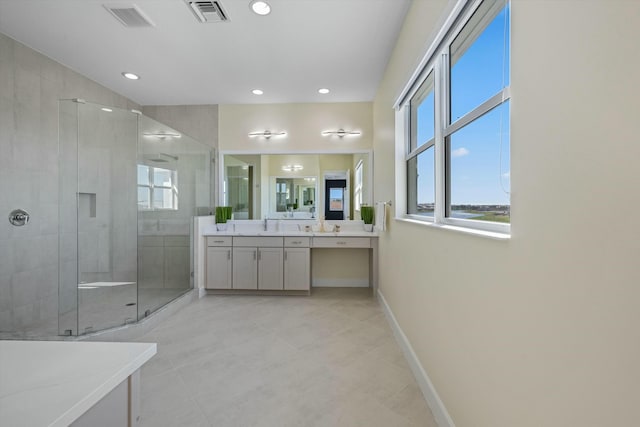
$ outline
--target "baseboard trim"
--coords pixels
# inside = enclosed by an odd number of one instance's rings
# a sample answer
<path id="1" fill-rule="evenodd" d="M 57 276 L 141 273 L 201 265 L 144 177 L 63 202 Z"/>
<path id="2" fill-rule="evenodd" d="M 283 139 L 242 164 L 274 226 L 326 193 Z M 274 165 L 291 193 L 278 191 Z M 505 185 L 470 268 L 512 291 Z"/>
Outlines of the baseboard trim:
<path id="1" fill-rule="evenodd" d="M 402 330 L 389 306 L 380 290 L 378 290 L 378 298 L 381 304 L 387 320 L 392 330 L 397 342 L 401 348 L 413 374 L 424 396 L 439 427 L 455 427 L 455 425 L 429 377 L 417 357 L 408 339 Z"/>
<path id="2" fill-rule="evenodd" d="M 363 279 L 312 279 L 312 287 L 369 287 L 369 281 L 368 277 Z"/>

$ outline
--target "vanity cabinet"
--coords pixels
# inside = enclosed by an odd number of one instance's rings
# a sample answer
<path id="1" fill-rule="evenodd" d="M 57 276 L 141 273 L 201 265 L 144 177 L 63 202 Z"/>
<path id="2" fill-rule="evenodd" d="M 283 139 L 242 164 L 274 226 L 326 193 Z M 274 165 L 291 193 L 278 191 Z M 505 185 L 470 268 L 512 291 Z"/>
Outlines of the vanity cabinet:
<path id="1" fill-rule="evenodd" d="M 258 248 L 258 289 L 263 290 L 283 290 L 283 247 L 279 248 Z"/>
<path id="2" fill-rule="evenodd" d="M 233 247 L 233 289 L 252 290 L 256 290 L 258 280 L 257 271 L 258 259 L 257 248 L 253 247 Z"/>
<path id="3" fill-rule="evenodd" d="M 310 291 L 310 238 L 306 237 L 285 237 L 284 242 L 284 290 Z"/>
<path id="4" fill-rule="evenodd" d="M 233 289 L 246 290 L 283 290 L 283 260 L 284 254 L 282 237 L 234 237 L 233 244 Z"/>
<path id="5" fill-rule="evenodd" d="M 218 237 L 214 238 L 210 237 L 207 240 L 206 278 L 206 289 L 232 289 L 232 237 Z"/>

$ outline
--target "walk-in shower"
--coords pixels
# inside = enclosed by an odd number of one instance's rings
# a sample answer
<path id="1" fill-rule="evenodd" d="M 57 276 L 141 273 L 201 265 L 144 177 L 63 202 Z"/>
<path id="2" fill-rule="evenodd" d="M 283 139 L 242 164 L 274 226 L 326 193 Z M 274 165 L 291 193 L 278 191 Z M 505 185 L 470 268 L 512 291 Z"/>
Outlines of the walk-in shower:
<path id="1" fill-rule="evenodd" d="M 58 283 L 57 297 L 39 301 L 37 308 L 52 315 L 15 320 L 4 323 L 0 333 L 6 337 L 40 337 L 81 335 L 136 322 L 193 288 L 193 216 L 210 214 L 212 184 L 211 161 L 212 149 L 181 133 L 137 112 L 94 104 L 80 100 L 63 100 L 59 102 L 58 183 L 46 188 L 57 189 L 57 204 L 55 195 L 49 197 L 50 205 L 57 205 L 57 239 L 52 232 L 41 243 L 52 250 L 43 253 L 58 255 L 57 269 L 54 262 L 43 276 L 24 275 L 25 280 Z M 36 238 L 42 223 L 55 225 L 55 218 L 38 218 L 38 208 L 29 221 L 13 234 L 21 232 Z M 34 290 L 46 287 L 30 282 Z"/>

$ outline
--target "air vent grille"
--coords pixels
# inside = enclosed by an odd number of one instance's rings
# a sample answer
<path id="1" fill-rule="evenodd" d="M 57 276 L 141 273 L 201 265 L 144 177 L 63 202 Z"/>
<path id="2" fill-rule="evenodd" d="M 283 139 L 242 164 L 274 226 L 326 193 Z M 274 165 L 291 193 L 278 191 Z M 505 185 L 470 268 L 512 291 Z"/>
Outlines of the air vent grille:
<path id="1" fill-rule="evenodd" d="M 198 20 L 202 23 L 208 23 L 225 22 L 229 20 L 227 15 L 219 1 L 192 1 L 186 0 Z"/>
<path id="2" fill-rule="evenodd" d="M 115 4 L 105 4 L 104 7 L 121 23 L 126 27 L 140 28 L 143 27 L 153 27 L 154 25 L 152 21 L 135 5 Z"/>

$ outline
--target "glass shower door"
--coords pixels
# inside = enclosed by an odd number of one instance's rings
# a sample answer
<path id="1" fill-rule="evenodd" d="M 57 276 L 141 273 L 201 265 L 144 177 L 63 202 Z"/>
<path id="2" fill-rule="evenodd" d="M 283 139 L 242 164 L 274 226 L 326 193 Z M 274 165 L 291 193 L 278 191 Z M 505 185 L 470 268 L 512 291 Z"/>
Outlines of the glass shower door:
<path id="1" fill-rule="evenodd" d="M 137 168 L 138 242 L 138 319 L 144 318 L 176 298 L 193 289 L 193 216 L 210 214 L 211 208 L 211 149 L 178 131 L 145 116 L 140 116 L 140 122 Z"/>
<path id="2" fill-rule="evenodd" d="M 61 101 L 61 113 L 60 166 L 61 170 L 60 205 L 61 229 L 60 254 L 60 334 L 81 335 L 137 321 L 137 252 L 136 161 L 138 116 L 130 111 L 73 101 Z M 76 125 L 76 138 L 71 129 L 62 130 L 63 111 L 66 119 L 65 129 Z M 73 111 L 78 115 L 74 124 Z"/>

